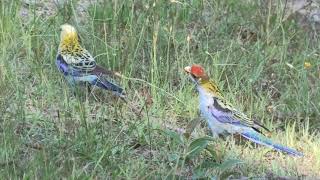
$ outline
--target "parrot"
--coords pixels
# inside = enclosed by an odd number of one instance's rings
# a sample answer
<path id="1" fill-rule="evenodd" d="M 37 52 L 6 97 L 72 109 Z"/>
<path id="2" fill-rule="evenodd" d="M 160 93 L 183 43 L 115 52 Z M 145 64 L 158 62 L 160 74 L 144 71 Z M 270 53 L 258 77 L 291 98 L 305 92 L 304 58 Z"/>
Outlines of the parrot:
<path id="1" fill-rule="evenodd" d="M 267 146 L 276 150 L 281 151 L 294 156 L 303 156 L 303 153 L 291 148 L 287 147 L 275 142 L 264 135 L 261 130 L 268 129 L 256 121 L 253 120 L 240 111 L 234 106 L 225 99 L 221 91 L 215 82 L 211 80 L 207 74 L 202 66 L 197 64 L 193 64 L 193 65 L 185 67 L 184 70 L 190 77 L 195 84 L 199 95 L 199 108 L 202 115 L 207 121 L 210 128 L 212 132 L 212 136 L 215 138 L 219 137 L 220 134 L 228 133 L 229 134 L 238 134 L 247 139 L 257 144 Z"/>
<path id="2" fill-rule="evenodd" d="M 64 24 L 60 26 L 61 33 L 60 34 L 60 43 L 58 48 L 58 52 L 56 58 L 56 65 L 58 69 L 63 75 L 69 84 L 73 87 L 77 85 L 82 85 L 86 84 L 90 86 L 94 86 L 110 91 L 114 94 L 122 98 L 126 96 L 124 89 L 119 86 L 112 81 L 111 77 L 117 74 L 98 65 L 93 57 L 86 49 L 81 46 L 80 38 L 76 29 L 72 25 Z"/>

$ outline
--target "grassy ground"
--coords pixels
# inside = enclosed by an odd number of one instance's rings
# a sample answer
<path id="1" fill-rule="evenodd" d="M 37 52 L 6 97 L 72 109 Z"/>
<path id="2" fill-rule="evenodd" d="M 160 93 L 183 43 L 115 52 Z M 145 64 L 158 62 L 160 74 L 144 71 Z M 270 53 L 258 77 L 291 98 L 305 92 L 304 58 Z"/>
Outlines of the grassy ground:
<path id="1" fill-rule="evenodd" d="M 0 59 L 0 171 L 1 179 L 30 178 L 47 179 L 65 177 L 79 179 L 86 178 L 135 178 L 148 179 L 156 177 L 162 178 L 238 177 L 319 177 L 320 162 L 319 117 L 320 113 L 319 64 L 319 38 L 312 28 L 301 28 L 293 17 L 283 21 L 283 4 L 264 4 L 263 2 L 230 0 L 226 1 L 107 1 L 103 3 L 90 5 L 82 19 L 77 14 L 76 2 L 59 4 L 55 7 L 39 7 L 36 3 L 26 6 L 15 0 L 0 4 L 0 44 L 1 48 Z M 306 155 L 302 158 L 295 158 L 243 141 L 239 144 L 236 138 L 229 137 L 225 140 L 212 140 L 205 121 L 197 126 L 189 139 L 180 133 L 184 130 L 189 131 L 190 123 L 199 116 L 197 104 L 197 94 L 192 84 L 182 70 L 184 66 L 196 63 L 204 65 L 213 79 L 217 82 L 224 91 L 227 98 L 250 116 L 262 122 L 273 131 L 271 138 L 278 142 L 297 149 Z M 81 36 L 83 45 L 95 55 L 98 63 L 110 69 L 120 72 L 128 78 L 118 79 L 126 90 L 133 105 L 142 110 L 143 116 L 139 117 L 125 104 L 108 93 L 94 90 L 95 97 L 91 94 L 75 97 L 57 70 L 54 63 L 59 41 L 59 26 L 66 22 L 75 25 Z M 39 16 L 38 11 L 46 8 L 58 10 L 49 16 Z M 25 8 L 29 14 L 26 19 L 20 13 L 20 8 Z"/>

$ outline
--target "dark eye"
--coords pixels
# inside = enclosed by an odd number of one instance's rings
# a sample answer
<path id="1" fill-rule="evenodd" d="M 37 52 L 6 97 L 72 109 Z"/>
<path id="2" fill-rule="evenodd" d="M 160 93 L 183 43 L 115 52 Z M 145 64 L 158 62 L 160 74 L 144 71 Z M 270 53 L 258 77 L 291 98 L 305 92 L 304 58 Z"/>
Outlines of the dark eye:
<path id="1" fill-rule="evenodd" d="M 192 78 L 196 79 L 197 77 L 195 75 L 191 74 Z"/>

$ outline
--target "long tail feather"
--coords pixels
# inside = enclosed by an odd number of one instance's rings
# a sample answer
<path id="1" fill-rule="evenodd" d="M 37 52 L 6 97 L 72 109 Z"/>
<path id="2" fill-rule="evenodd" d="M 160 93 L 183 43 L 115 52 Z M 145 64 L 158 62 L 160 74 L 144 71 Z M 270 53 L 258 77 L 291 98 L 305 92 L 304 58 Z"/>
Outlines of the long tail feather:
<path id="1" fill-rule="evenodd" d="M 120 97 L 124 97 L 125 95 L 125 93 L 123 89 L 117 85 L 108 81 L 104 79 L 98 78 L 100 79 L 98 79 L 92 83 L 92 84 L 102 88 L 106 90 L 112 91 L 112 92 Z"/>
<path id="2" fill-rule="evenodd" d="M 282 151 L 287 153 L 291 155 L 298 156 L 303 156 L 303 153 L 299 152 L 296 150 L 282 145 L 277 143 L 272 142 L 272 140 L 256 132 L 252 131 L 253 132 L 249 132 L 241 133 L 242 136 L 258 144 L 264 145 L 270 147 L 279 151 Z"/>

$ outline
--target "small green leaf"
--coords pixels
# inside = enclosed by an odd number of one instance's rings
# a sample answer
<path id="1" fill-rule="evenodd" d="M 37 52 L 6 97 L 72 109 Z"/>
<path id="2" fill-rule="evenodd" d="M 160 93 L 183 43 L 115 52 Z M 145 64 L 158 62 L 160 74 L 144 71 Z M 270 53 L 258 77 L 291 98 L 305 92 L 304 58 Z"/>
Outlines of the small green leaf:
<path id="1" fill-rule="evenodd" d="M 200 118 L 196 118 L 189 122 L 186 128 L 186 133 L 184 134 L 186 138 L 189 138 L 196 127 L 201 121 L 201 120 Z"/>
<path id="2" fill-rule="evenodd" d="M 238 174 L 239 177 L 239 173 L 237 172 L 225 172 L 219 175 L 219 179 L 236 179 Z"/>
<path id="3" fill-rule="evenodd" d="M 206 169 L 214 168 L 218 168 L 220 164 L 211 160 L 206 160 L 202 162 L 201 165 L 198 166 L 197 169 L 199 168 Z"/>
<path id="4" fill-rule="evenodd" d="M 221 164 L 218 166 L 220 170 L 221 174 L 222 173 L 228 169 L 233 167 L 234 166 L 238 164 L 243 163 L 242 161 L 235 159 L 232 159 L 225 161 Z"/>
<path id="5" fill-rule="evenodd" d="M 175 161 L 180 158 L 180 156 L 174 153 L 175 154 L 169 154 L 168 156 L 168 160 L 171 162 Z"/>
<path id="6" fill-rule="evenodd" d="M 164 131 L 166 135 L 173 139 L 173 140 L 179 144 L 183 144 L 184 143 L 183 138 L 182 136 L 174 131 L 168 130 L 166 130 Z"/>
<path id="7" fill-rule="evenodd" d="M 204 160 L 200 165 L 195 168 L 193 177 L 197 177 L 192 179 L 197 179 L 201 178 L 208 179 L 208 177 L 204 177 L 204 176 L 207 171 L 207 170 L 212 169 L 218 169 L 218 168 L 220 164 L 211 160 L 207 159 L 208 160 Z M 214 178 L 213 176 L 212 178 Z"/>
<path id="8" fill-rule="evenodd" d="M 205 178 L 206 172 L 208 170 L 201 168 L 196 168 L 193 172 L 192 179 L 200 179 Z"/>
<path id="9" fill-rule="evenodd" d="M 199 172 L 204 172 L 210 169 L 220 170 L 219 171 L 219 179 L 225 179 L 232 175 L 234 175 L 237 173 L 233 172 L 227 172 L 226 173 L 227 169 L 231 168 L 236 165 L 244 162 L 241 161 L 236 159 L 230 159 L 232 160 L 228 160 L 220 164 L 211 160 L 205 160 L 200 164 L 202 165 L 197 166 L 195 170 L 196 175 L 199 175 Z"/>
<path id="10" fill-rule="evenodd" d="M 205 149 L 208 143 L 208 141 L 210 141 L 213 139 L 210 137 L 203 137 L 201 138 L 195 139 L 189 146 L 189 151 L 187 157 L 190 158 L 194 157 L 199 154 L 199 153 Z"/>
<path id="11" fill-rule="evenodd" d="M 207 146 L 206 150 L 209 151 L 210 154 L 212 159 L 213 159 L 217 160 L 217 156 L 218 158 L 216 151 L 215 152 L 214 147 L 209 145 L 210 146 Z"/>

